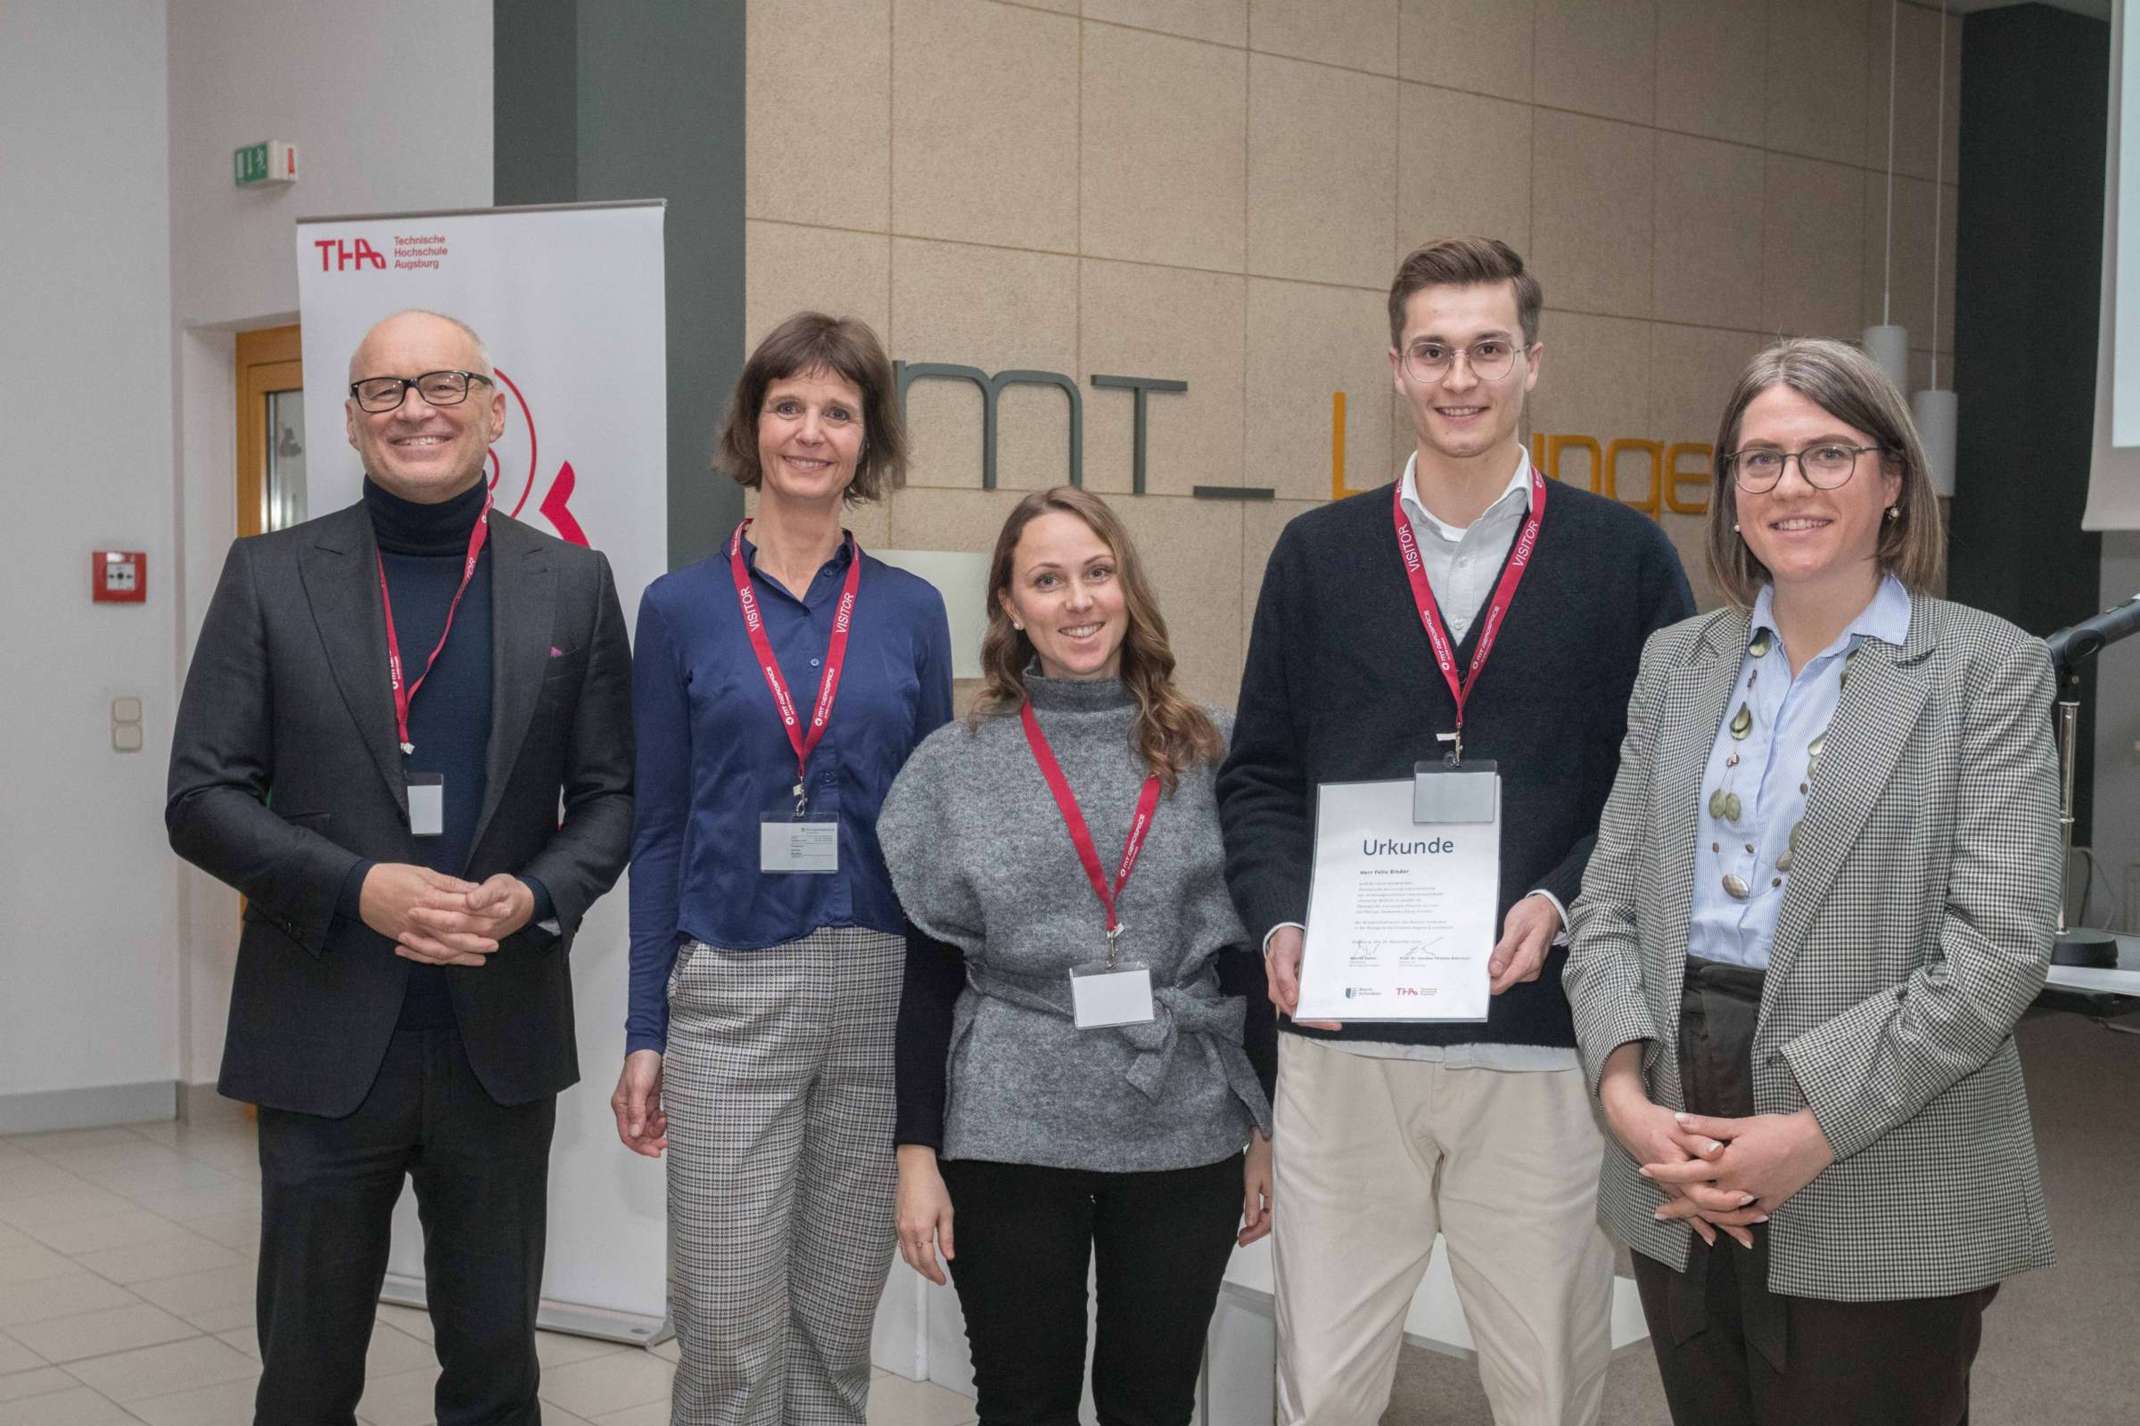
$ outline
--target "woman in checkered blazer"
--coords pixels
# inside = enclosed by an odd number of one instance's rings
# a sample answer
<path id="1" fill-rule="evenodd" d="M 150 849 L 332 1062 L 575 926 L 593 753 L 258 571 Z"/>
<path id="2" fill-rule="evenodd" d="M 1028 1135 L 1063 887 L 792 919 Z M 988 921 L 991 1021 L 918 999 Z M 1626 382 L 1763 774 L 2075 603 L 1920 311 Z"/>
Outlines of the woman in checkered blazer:
<path id="1" fill-rule="evenodd" d="M 1708 543 L 1711 568 L 1730 603 L 1652 637 L 1633 694 L 1621 766 L 1573 917 L 1566 981 L 1584 1062 L 1617 1146 L 1601 1172 L 1600 1220 L 1630 1248 L 1668 1399 L 1679 1423 L 1962 1423 L 1983 1313 L 2004 1277 L 2051 1261 L 2050 1240 L 2013 1027 L 2045 979 L 2060 881 L 2049 664 L 2043 644 L 1995 617 L 1929 596 L 1942 577 L 1943 532 L 1921 445 L 1897 390 L 1862 352 L 1834 341 L 1789 340 L 1762 353 L 1738 379 L 1719 429 Z"/>

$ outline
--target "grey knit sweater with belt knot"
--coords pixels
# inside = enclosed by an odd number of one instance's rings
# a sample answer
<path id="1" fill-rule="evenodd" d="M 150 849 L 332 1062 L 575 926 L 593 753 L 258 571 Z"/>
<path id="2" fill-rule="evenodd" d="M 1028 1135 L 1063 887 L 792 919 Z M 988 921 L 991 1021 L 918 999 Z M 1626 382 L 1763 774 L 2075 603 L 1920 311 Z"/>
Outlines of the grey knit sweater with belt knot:
<path id="1" fill-rule="evenodd" d="M 964 953 L 965 980 L 951 1025 L 941 1151 L 945 1157 L 1117 1172 L 1182 1168 L 1215 1162 L 1242 1149 L 1251 1125 L 1270 1131 L 1270 1105 L 1243 1049 L 1243 999 L 1221 993 L 1213 966 L 1222 951 L 1247 939 L 1226 887 L 1214 794 L 1215 767 L 1193 768 L 1160 802 L 1132 877 L 1118 900 L 1121 958 L 1150 966 L 1157 1017 L 1152 1024 L 1079 1031 L 1072 1022 L 1069 970 L 1105 958 L 1104 913 L 1016 715 L 941 727 L 914 751 L 884 801 L 877 831 L 900 903 L 920 930 Z M 1054 680 L 1027 675 L 1035 715 L 1074 793 L 1110 879 L 1116 868 L 1147 770 L 1130 742 L 1136 704 L 1119 682 Z"/>

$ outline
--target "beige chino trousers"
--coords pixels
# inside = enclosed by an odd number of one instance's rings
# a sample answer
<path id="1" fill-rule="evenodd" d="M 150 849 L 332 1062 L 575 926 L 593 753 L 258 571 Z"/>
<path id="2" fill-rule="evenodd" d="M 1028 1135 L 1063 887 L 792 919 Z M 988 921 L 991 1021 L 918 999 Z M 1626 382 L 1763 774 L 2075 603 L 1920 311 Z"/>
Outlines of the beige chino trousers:
<path id="1" fill-rule="evenodd" d="M 1278 1349 L 1278 1420 L 1286 1426 L 1374 1426 L 1388 1404 L 1407 1311 L 1441 1233 L 1497 1426 L 1589 1426 L 1599 1418 L 1610 1348 L 1613 1253 L 1595 1218 L 1595 1196 L 1604 1143 L 1579 1070 L 1507 1072 L 1356 1055 L 1292 1034 L 1283 1034 L 1275 1111 L 1274 1255 Z"/>

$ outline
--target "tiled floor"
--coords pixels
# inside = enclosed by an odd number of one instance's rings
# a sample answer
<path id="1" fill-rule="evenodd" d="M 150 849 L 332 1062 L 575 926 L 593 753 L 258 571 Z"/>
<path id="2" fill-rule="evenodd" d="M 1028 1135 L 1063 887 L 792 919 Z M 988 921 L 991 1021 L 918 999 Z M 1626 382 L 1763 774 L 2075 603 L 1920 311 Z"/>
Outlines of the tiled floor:
<path id="1" fill-rule="evenodd" d="M 258 1364 L 252 1304 L 258 1228 L 257 1162 L 251 1125 L 235 1113 L 206 1122 L 168 1123 L 0 1138 L 0 1426 L 88 1426 L 136 1422 L 156 1426 L 240 1426 L 249 1421 Z M 666 1426 L 674 1343 L 649 1351 L 547 1333 L 540 1335 L 545 1426 Z M 368 1386 L 358 1416 L 371 1426 L 427 1426 L 436 1372 L 427 1317 L 410 1309 L 382 1306 L 369 1352 Z M 867 1418 L 873 1426 L 964 1426 L 974 1420 L 972 1403 L 945 1390 L 878 1373 Z"/>

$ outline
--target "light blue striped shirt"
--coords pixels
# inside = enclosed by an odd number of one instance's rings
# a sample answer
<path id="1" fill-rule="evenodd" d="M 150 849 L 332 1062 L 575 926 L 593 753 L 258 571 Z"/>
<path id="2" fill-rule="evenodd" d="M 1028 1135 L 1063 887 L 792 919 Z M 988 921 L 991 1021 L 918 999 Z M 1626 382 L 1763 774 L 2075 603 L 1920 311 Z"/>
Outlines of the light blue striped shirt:
<path id="1" fill-rule="evenodd" d="M 1808 747 L 1827 729 L 1838 708 L 1847 657 L 1866 638 L 1900 647 L 1907 639 L 1911 613 L 1909 594 L 1892 574 L 1884 576 L 1871 602 L 1831 644 L 1804 663 L 1795 678 L 1771 609 L 1772 587 L 1763 586 L 1750 617 L 1749 645 L 1701 784 L 1696 870 L 1689 925 L 1689 954 L 1707 959 L 1765 969 L 1789 872 L 1777 862 L 1790 849 L 1790 834 L 1804 812 L 1811 780 L 1819 774 Z M 1721 791 L 1739 799 L 1737 821 L 1712 806 Z M 1743 707 L 1753 724 L 1743 738 L 1733 737 L 1732 724 Z M 1726 889 L 1725 877 L 1735 877 L 1748 893 L 1742 900 Z M 1766 632 L 1766 651 L 1756 654 Z"/>

